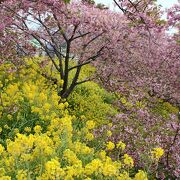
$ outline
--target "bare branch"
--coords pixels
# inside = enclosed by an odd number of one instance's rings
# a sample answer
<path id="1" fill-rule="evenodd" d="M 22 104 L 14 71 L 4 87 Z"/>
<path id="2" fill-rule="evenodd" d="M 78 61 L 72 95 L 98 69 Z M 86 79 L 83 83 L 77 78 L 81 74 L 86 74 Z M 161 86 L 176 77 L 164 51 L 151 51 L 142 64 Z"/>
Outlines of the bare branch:
<path id="1" fill-rule="evenodd" d="M 88 64 L 94 61 L 101 55 L 101 51 L 106 47 L 104 45 L 96 54 L 96 55 L 90 57 L 83 63 L 77 65 L 70 68 L 69 67 L 69 71 L 73 70 L 74 69 Z"/>
<path id="2" fill-rule="evenodd" d="M 86 79 L 82 81 L 78 82 L 76 82 L 76 85 L 79 85 L 84 83 L 87 82 L 91 81 L 93 79 L 88 78 L 90 79 Z"/>
<path id="3" fill-rule="evenodd" d="M 73 40 L 74 36 L 79 24 L 77 25 L 75 25 L 74 28 L 72 35 L 70 39 L 71 40 Z"/>
<path id="4" fill-rule="evenodd" d="M 68 42 L 68 38 L 67 37 L 63 31 L 63 30 L 59 22 L 58 21 L 57 17 L 54 13 L 53 16 L 57 23 L 57 25 L 59 29 L 59 30 L 66 42 Z"/>
<path id="5" fill-rule="evenodd" d="M 87 43 L 84 45 L 84 49 L 85 48 L 91 43 L 101 36 L 104 32 L 103 32 L 99 34 L 93 38 Z"/>
<path id="6" fill-rule="evenodd" d="M 81 34 L 77 36 L 73 38 L 72 37 L 72 41 L 79 38 L 83 37 L 91 33 L 89 32 L 82 34 L 81 33 L 79 30 L 79 34 Z"/>

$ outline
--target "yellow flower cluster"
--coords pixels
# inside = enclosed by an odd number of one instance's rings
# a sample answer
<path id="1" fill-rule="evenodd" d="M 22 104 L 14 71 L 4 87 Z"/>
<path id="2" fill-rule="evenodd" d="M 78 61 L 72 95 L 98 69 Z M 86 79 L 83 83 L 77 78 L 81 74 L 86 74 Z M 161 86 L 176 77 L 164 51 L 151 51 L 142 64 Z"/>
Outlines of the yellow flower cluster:
<path id="1" fill-rule="evenodd" d="M 45 171 L 39 179 L 49 180 L 50 179 L 59 179 L 65 175 L 65 173 L 63 169 L 61 168 L 60 167 L 60 162 L 55 158 L 54 158 L 49 161 L 45 163 Z"/>
<path id="2" fill-rule="evenodd" d="M 42 129 L 41 126 L 38 125 L 34 127 L 34 132 L 36 133 L 40 133 Z"/>
<path id="3" fill-rule="evenodd" d="M 85 174 L 88 175 L 92 175 L 94 173 L 98 174 L 96 173 L 103 174 L 105 176 L 112 176 L 117 177 L 119 173 L 119 170 L 121 166 L 121 165 L 120 161 L 118 164 L 118 162 L 114 162 L 108 157 L 106 157 L 106 158 L 102 160 L 103 159 L 95 159 L 90 162 L 90 163 L 85 166 Z"/>
<path id="4" fill-rule="evenodd" d="M 165 151 L 161 148 L 155 148 L 151 151 L 152 157 L 152 159 L 158 160 L 163 156 L 164 152 Z"/>
<path id="5" fill-rule="evenodd" d="M 109 129 L 107 132 L 107 136 L 110 137 L 112 136 L 112 133 Z"/>
<path id="6" fill-rule="evenodd" d="M 106 146 L 107 150 L 113 150 L 115 148 L 115 144 L 113 142 L 109 141 Z"/>
<path id="7" fill-rule="evenodd" d="M 119 141 L 116 145 L 116 147 L 122 150 L 123 152 L 126 146 L 126 144 L 121 141 Z"/>
<path id="8" fill-rule="evenodd" d="M 58 103 L 60 99 L 56 92 L 56 88 L 52 85 L 47 84 L 46 80 L 34 70 L 38 69 L 30 60 L 27 68 L 19 69 L 17 74 L 12 72 L 8 75 L 7 73 L 0 73 L 1 84 L 0 82 L 3 107 L 1 104 L 0 112 L 3 112 L 1 116 L 3 126 L 1 132 L 4 138 L 2 141 L 6 146 L 0 144 L 0 179 L 6 180 L 13 179 L 23 180 L 28 179 L 46 180 L 63 179 L 67 180 L 80 179 L 102 179 L 102 177 L 109 179 L 133 179 L 129 177 L 129 170 L 133 165 L 133 161 L 131 157 L 125 154 L 122 161 L 114 161 L 108 156 L 104 150 L 97 150 L 95 139 L 92 145 L 89 141 L 93 140 L 94 136 L 91 131 L 95 126 L 95 122 L 91 120 L 87 121 L 84 128 L 79 130 L 80 134 L 76 133 L 76 130 L 73 125 L 74 117 L 69 115 L 67 108 L 68 102 Z M 115 144 L 111 142 L 107 142 L 106 150 L 112 150 L 115 148 Z M 135 179 L 145 177 L 144 171 L 140 171 L 135 175 Z M 117 146 L 123 150 L 125 147 L 124 143 L 120 142 Z M 3 65 L 2 69 L 10 68 L 9 65 Z M 78 137 L 85 134 L 84 139 Z"/>
<path id="9" fill-rule="evenodd" d="M 91 120 L 90 120 L 86 122 L 86 125 L 87 129 L 93 129 L 95 126 L 95 122 Z"/>
<path id="10" fill-rule="evenodd" d="M 134 180 L 148 180 L 147 175 L 144 171 L 140 170 L 139 170 L 137 174 L 135 176 Z"/>
<path id="11" fill-rule="evenodd" d="M 124 158 L 123 162 L 125 162 L 123 163 L 129 167 L 133 167 L 134 166 L 134 162 L 132 158 L 127 154 L 124 154 L 123 158 Z"/>
<path id="12" fill-rule="evenodd" d="M 3 152 L 4 150 L 4 148 L 0 143 L 0 156 Z"/>

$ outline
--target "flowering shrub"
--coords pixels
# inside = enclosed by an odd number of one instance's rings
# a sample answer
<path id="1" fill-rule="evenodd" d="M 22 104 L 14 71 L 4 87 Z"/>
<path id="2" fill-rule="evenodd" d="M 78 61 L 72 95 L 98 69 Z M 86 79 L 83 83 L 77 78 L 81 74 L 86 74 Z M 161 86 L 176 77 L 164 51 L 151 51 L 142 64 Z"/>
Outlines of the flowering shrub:
<path id="1" fill-rule="evenodd" d="M 92 119 L 82 124 L 82 128 L 77 133 L 73 125 L 77 119 L 75 116 L 69 115 L 68 109 L 68 103 L 61 100 L 56 91 L 58 85 L 47 84 L 47 80 L 34 69 L 37 67 L 28 60 L 28 66 L 23 65 L 15 71 L 12 65 L 8 64 L 4 64 L 0 67 L 2 71 L 0 71 L 1 87 L 0 91 L 1 99 L 0 103 L 1 111 L 1 125 L 0 164 L 0 178 L 3 179 L 61 179 L 72 179 L 76 178 L 81 179 L 131 179 L 132 175 L 136 179 L 147 179 L 147 176 L 145 172 L 141 170 L 136 174 L 130 171 L 133 167 L 134 163 L 132 158 L 128 154 L 124 154 L 124 156 L 116 161 L 112 160 L 105 151 L 107 145 L 102 145 L 102 150 L 96 150 L 96 146 L 89 145 L 92 139 L 94 139 L 92 132 L 96 124 Z M 108 142 L 108 151 L 112 151 L 115 146 L 112 142 Z M 117 147 L 125 148 L 124 144 L 120 142 Z"/>

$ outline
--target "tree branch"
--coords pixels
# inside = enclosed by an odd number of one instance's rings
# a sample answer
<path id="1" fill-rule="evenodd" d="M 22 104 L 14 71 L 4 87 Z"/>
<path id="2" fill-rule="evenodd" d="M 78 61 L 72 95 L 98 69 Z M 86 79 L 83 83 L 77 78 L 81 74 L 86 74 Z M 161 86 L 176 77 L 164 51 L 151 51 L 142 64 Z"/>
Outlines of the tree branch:
<path id="1" fill-rule="evenodd" d="M 81 33 L 81 32 L 78 33 L 81 35 L 75 36 L 76 37 L 72 38 L 72 41 L 79 38 L 83 37 L 91 33 L 89 32 L 82 34 Z"/>
<path id="2" fill-rule="evenodd" d="M 91 81 L 90 77 L 89 79 L 86 79 L 82 81 L 78 82 L 76 82 L 76 85 L 79 85 L 89 81 Z"/>
<path id="3" fill-rule="evenodd" d="M 85 48 L 91 43 L 101 36 L 104 32 L 103 32 L 99 34 L 93 38 L 87 43 L 84 45 L 84 49 Z"/>
<path id="4" fill-rule="evenodd" d="M 63 34 L 63 30 L 59 22 L 58 21 L 57 17 L 54 13 L 53 15 L 54 19 L 55 19 L 58 26 L 59 30 L 66 42 L 68 42 L 68 39 L 66 35 L 65 34 L 64 32 Z"/>
<path id="5" fill-rule="evenodd" d="M 70 68 L 69 67 L 69 71 L 70 71 L 81 66 L 87 65 L 88 64 L 95 60 L 97 59 L 95 58 L 97 58 L 101 55 L 101 51 L 106 47 L 104 46 L 96 53 L 97 54 L 93 56 L 88 58 L 85 62 L 77 65 Z"/>

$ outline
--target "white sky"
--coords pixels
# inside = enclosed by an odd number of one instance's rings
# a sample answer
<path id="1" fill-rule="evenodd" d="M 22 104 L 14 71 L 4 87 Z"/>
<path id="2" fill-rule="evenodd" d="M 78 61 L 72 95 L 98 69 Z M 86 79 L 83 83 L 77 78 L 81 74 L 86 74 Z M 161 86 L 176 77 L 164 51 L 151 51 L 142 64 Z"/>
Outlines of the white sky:
<path id="1" fill-rule="evenodd" d="M 162 5 L 162 6 L 164 9 L 167 8 L 171 7 L 173 4 L 178 3 L 178 0 L 157 0 L 158 4 Z M 96 3 L 102 3 L 111 8 L 112 9 L 114 9 L 113 0 L 95 0 Z"/>

